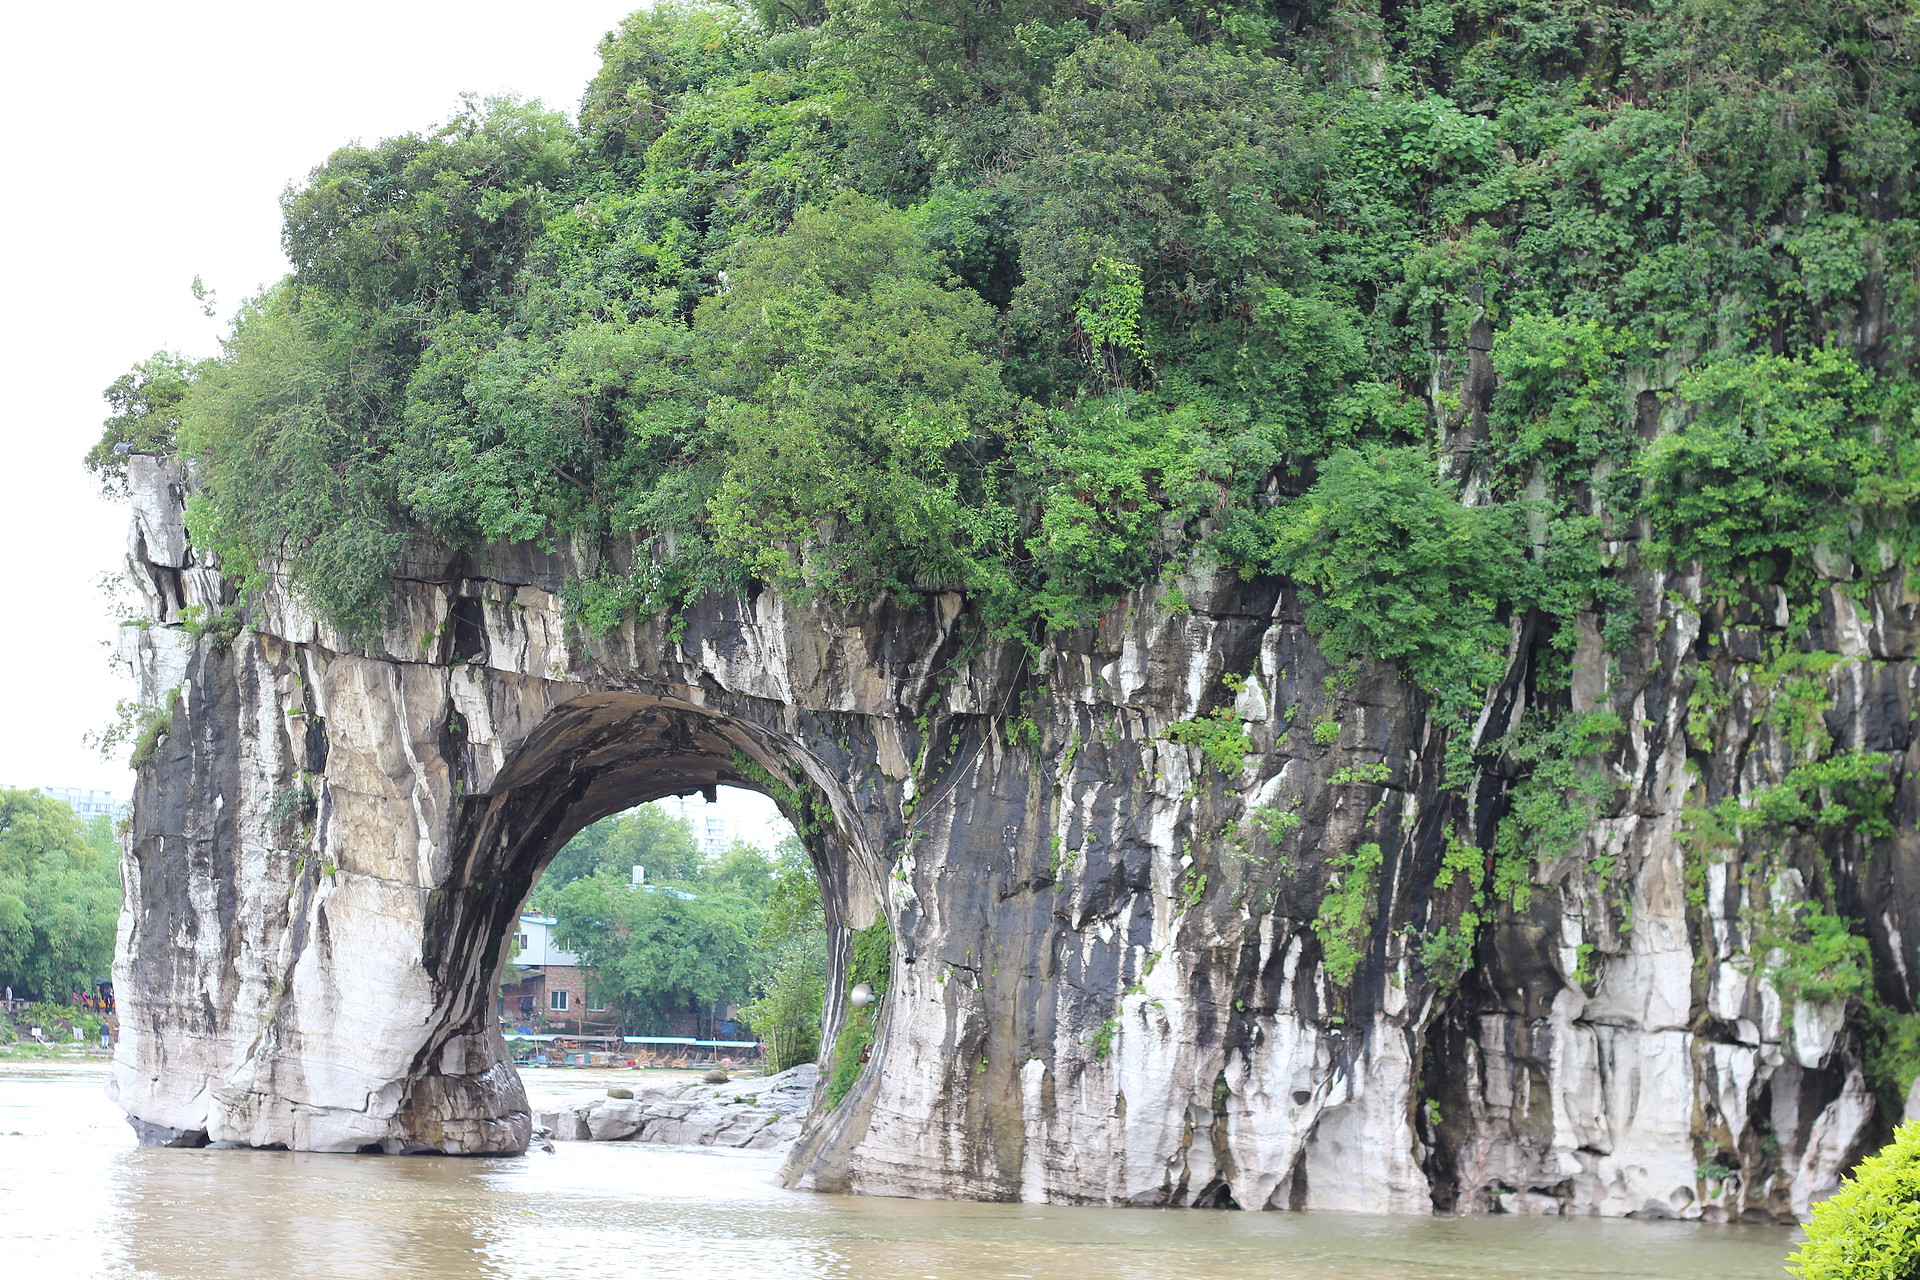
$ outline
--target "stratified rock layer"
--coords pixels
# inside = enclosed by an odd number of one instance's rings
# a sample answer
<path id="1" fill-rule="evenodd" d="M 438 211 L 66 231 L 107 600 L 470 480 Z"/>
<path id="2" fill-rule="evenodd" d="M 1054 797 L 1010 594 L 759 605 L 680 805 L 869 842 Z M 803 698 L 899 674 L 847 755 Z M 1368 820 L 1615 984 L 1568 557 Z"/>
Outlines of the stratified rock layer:
<path id="1" fill-rule="evenodd" d="M 598 639 L 568 629 L 558 592 L 570 573 L 627 568 L 620 548 L 501 549 L 480 558 L 418 548 L 396 585 L 394 624 L 373 643 L 336 635 L 283 592 L 269 591 L 230 638 L 202 624 L 232 593 L 184 536 L 181 476 L 136 456 L 134 557 L 149 617 L 126 635 L 149 702 L 174 711 L 139 775 L 117 975 L 123 1006 L 116 1093 L 146 1141 L 467 1153 L 522 1150 L 531 1117 L 494 1020 L 494 981 L 519 903 L 547 859 L 584 824 L 650 798 L 721 784 L 767 789 L 795 821 L 820 867 L 836 947 L 828 1035 L 843 1018 L 847 929 L 890 922 L 893 960 L 869 1061 L 839 1106 L 814 1112 L 786 1167 L 793 1185 L 838 1191 L 1108 1204 L 1791 1217 L 1828 1189 L 1881 1123 L 1863 1074 L 1863 1035 L 1840 1008 L 1783 1009 L 1753 948 L 1753 878 L 1739 851 L 1690 867 L 1677 840 L 1684 805 L 1753 791 L 1792 760 L 1742 667 L 1721 669 L 1720 696 L 1690 701 L 1697 665 L 1781 634 L 1785 608 L 1716 609 L 1686 576 L 1631 575 L 1650 625 L 1628 652 L 1577 654 L 1573 709 L 1614 708 L 1627 726 L 1610 765 L 1617 790 L 1578 847 L 1540 872 L 1527 909 L 1494 913 L 1463 975 L 1425 947 L 1467 907 L 1468 877 L 1437 890 L 1450 831 L 1490 847 L 1503 781 L 1487 773 L 1444 787 L 1443 738 L 1420 694 L 1388 667 L 1330 668 L 1283 584 L 1190 572 L 1174 612 L 1151 585 L 1038 652 L 984 638 L 957 595 L 836 614 L 765 595 L 707 597 L 680 619 L 636 622 Z M 1897 839 L 1775 849 L 1777 892 L 1820 856 L 1875 942 L 1886 999 L 1911 1008 L 1916 799 L 1906 768 L 1915 677 L 1913 600 L 1886 587 L 1830 596 L 1810 638 L 1845 659 L 1822 677 L 1837 740 L 1898 757 Z M 1367 843 L 1383 850 L 1351 981 L 1333 985 L 1312 923 L 1341 860 Z M 1486 743 L 1513 727 L 1535 699 L 1531 632 L 1517 620 L 1511 668 L 1473 732 Z M 1171 726 L 1230 703 L 1248 741 L 1243 769 L 1169 740 Z M 1262 828 L 1256 810 L 1300 816 Z"/>

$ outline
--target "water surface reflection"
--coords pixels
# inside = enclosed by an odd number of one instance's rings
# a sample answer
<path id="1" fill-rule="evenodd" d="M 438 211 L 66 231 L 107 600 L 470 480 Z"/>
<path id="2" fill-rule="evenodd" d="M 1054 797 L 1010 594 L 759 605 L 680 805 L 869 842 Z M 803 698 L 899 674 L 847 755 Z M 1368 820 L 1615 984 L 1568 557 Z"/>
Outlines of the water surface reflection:
<path id="1" fill-rule="evenodd" d="M 782 1191 L 770 1182 L 777 1161 L 762 1154 L 604 1144 L 562 1144 L 557 1154 L 494 1160 L 333 1156 L 293 1153 L 137 1149 L 100 1089 L 99 1070 L 0 1068 L 0 1240 L 10 1263 L 58 1266 L 65 1275 L 379 1280 L 391 1276 L 555 1280 L 635 1271 L 718 1280 L 1022 1280 L 1329 1280 L 1498 1280 L 1553 1276 L 1717 1280 L 1776 1277 L 1792 1235 L 1784 1230 L 1634 1222 L 1407 1218 L 1059 1208 L 810 1196 Z"/>

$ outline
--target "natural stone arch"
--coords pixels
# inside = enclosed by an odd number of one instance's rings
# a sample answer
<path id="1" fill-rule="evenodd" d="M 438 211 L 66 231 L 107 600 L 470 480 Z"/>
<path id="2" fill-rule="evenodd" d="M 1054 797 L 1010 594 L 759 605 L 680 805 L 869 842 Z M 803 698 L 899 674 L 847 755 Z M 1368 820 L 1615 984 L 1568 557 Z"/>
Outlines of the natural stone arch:
<path id="1" fill-rule="evenodd" d="M 460 1152 L 516 1150 L 526 1137 L 517 1086 L 481 1000 L 515 896 L 574 824 L 662 790 L 743 779 L 809 811 L 832 910 L 849 926 L 887 915 L 894 963 L 868 1066 L 838 1107 L 812 1117 L 786 1168 L 791 1184 L 824 1190 L 1097 1203 L 1385 1210 L 1466 1209 L 1789 1217 L 1835 1184 L 1875 1122 L 1860 1037 L 1836 1008 L 1787 1016 L 1747 949 L 1737 893 L 1689 894 L 1679 831 L 1693 789 L 1683 671 L 1704 647 L 1697 579 L 1650 575 L 1643 586 L 1663 622 L 1611 659 L 1592 639 L 1573 703 L 1620 713 L 1619 798 L 1539 880 L 1529 909 L 1501 912 L 1459 972 L 1422 956 L 1470 892 L 1440 875 L 1459 831 L 1485 848 L 1502 802 L 1497 760 L 1465 787 L 1447 786 L 1442 734 L 1421 694 L 1390 667 L 1329 664 L 1287 584 L 1206 569 L 1129 593 L 1087 626 L 1031 644 L 988 636 L 956 594 L 838 609 L 803 606 L 769 592 L 709 592 L 677 617 L 634 618 L 600 638 L 570 628 L 560 592 L 570 579 L 637 572 L 644 549 L 610 544 L 409 553 L 382 636 L 339 636 L 270 584 L 235 632 L 205 625 L 234 595 L 183 530 L 184 478 L 136 456 L 134 553 L 148 624 L 126 632 L 146 699 L 170 712 L 142 754 L 116 978 L 123 999 L 117 1094 L 147 1141 Z M 1858 747 L 1904 753 L 1915 741 L 1895 708 L 1920 684 L 1909 606 L 1834 594 L 1811 642 L 1855 658 L 1830 680 Z M 1829 853 L 1883 907 L 1875 937 L 1920 937 L 1920 839 L 1909 824 L 1874 850 L 1848 836 Z M 1538 697 L 1519 618 L 1511 663 L 1477 731 L 1496 738 Z M 1706 760 L 1717 795 L 1748 791 L 1771 728 L 1727 720 L 1747 747 Z M 1769 1154 L 1766 1176 L 1709 1189 L 1697 1175 L 1707 1143 Z M 1339 980 L 1318 921 L 1331 890 L 1358 884 Z M 1298 835 L 1282 846 L 1255 831 L 1260 811 L 1295 814 Z M 1181 725 L 1232 735 L 1243 754 L 1205 751 Z M 1920 812 L 1919 771 L 1898 777 L 1897 812 Z"/>
<path id="2" fill-rule="evenodd" d="M 800 833 L 818 869 L 829 922 L 864 928 L 883 912 L 878 850 L 893 836 L 874 821 L 888 779 L 855 763 L 869 749 L 840 711 L 889 694 L 864 668 L 846 673 L 827 652 L 744 647 L 714 663 L 736 684 L 778 678 L 797 699 L 727 693 L 702 666 L 630 653 L 588 666 L 569 646 L 550 565 L 505 562 L 481 576 L 446 553 L 397 586 L 399 624 L 370 643 L 331 634 L 289 598 L 269 591 L 252 628 L 232 637 L 165 625 L 137 632 L 138 663 L 171 717 L 137 792 L 120 968 L 129 996 L 116 1088 L 146 1140 L 343 1150 L 513 1152 L 527 1144 L 530 1119 L 497 1024 L 492 991 L 512 919 L 542 867 L 574 833 L 604 816 L 660 796 L 733 785 L 768 792 Z M 179 536 L 180 486 L 154 482 L 140 516 L 136 554 L 179 563 L 145 562 L 158 621 L 178 625 L 184 608 L 227 604 L 224 585 Z M 837 982 L 828 1003 L 828 1031 L 841 1011 Z M 751 637 L 736 617 L 717 630 Z"/>
<path id="3" fill-rule="evenodd" d="M 420 1050 L 423 1069 L 445 1046 L 468 1036 L 497 1037 L 500 1030 L 493 997 L 515 918 L 540 873 L 571 837 L 600 819 L 662 797 L 731 786 L 769 794 L 799 836 L 816 866 L 830 939 L 842 944 L 829 948 L 827 1037 L 843 1012 L 841 971 L 847 958 L 842 927 L 865 928 L 880 914 L 879 870 L 839 787 L 818 768 L 803 768 L 804 749 L 687 701 L 614 690 L 594 690 L 556 705 L 508 757 L 486 792 L 460 796 L 451 821 L 450 875 L 429 901 L 423 958 L 441 1004 L 433 1023 L 442 1031 Z M 506 1128 L 525 1146 L 518 1127 L 527 1110 L 515 1078 L 496 1107 Z M 434 1079 L 421 1068 L 417 1081 Z"/>

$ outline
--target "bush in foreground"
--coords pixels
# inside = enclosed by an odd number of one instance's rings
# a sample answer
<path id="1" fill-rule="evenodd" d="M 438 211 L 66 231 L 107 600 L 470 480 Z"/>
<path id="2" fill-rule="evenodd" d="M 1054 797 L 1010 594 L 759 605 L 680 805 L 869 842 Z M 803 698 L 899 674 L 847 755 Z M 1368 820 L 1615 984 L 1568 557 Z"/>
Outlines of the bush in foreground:
<path id="1" fill-rule="evenodd" d="M 1804 1280 L 1902 1280 L 1920 1273 L 1920 1121 L 1901 1124 L 1890 1144 L 1861 1163 L 1837 1193 L 1814 1208 L 1805 1243 L 1789 1260 L 1789 1270 Z"/>

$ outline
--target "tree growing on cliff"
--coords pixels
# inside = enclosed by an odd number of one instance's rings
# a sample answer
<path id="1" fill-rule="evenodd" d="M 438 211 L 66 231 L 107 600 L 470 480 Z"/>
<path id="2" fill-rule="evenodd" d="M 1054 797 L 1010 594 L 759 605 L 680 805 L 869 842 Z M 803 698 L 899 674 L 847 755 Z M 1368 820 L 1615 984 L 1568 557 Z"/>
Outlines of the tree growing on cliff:
<path id="1" fill-rule="evenodd" d="M 63 1002 L 70 992 L 91 992 L 94 983 L 109 976 L 121 895 L 117 851 L 109 819 L 102 817 L 84 825 L 67 804 L 33 791 L 0 790 L 0 985 L 13 987 L 16 995 Z"/>

